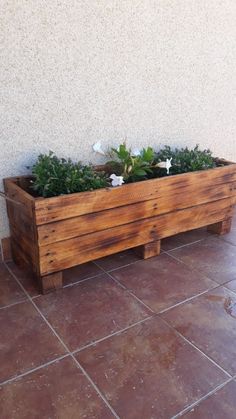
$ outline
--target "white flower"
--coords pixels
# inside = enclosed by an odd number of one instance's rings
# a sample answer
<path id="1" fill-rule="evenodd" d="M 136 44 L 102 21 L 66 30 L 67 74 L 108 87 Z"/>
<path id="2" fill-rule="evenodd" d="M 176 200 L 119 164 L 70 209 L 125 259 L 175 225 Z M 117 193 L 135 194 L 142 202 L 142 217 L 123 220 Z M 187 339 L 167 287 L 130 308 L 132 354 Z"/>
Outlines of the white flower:
<path id="1" fill-rule="evenodd" d="M 113 181 L 111 182 L 113 187 L 120 186 L 124 183 L 123 176 L 116 176 L 115 174 L 111 174 L 113 175 L 110 175 L 110 179 Z"/>
<path id="2" fill-rule="evenodd" d="M 169 170 L 172 166 L 171 162 L 172 160 L 172 156 L 171 159 L 166 159 L 166 166 L 167 174 L 169 174 Z"/>
<path id="3" fill-rule="evenodd" d="M 165 168 L 167 170 L 167 174 L 169 174 L 169 171 L 172 166 L 171 162 L 172 160 L 172 158 L 170 159 L 167 158 L 165 162 L 161 162 L 156 165 L 157 167 L 161 168 Z"/>
<path id="4" fill-rule="evenodd" d="M 134 149 L 132 152 L 132 156 L 136 156 L 134 157 L 140 156 L 141 152 L 139 149 Z"/>
<path id="5" fill-rule="evenodd" d="M 97 153 L 103 155 L 107 154 L 102 150 L 102 148 L 101 141 L 99 141 L 94 144 L 93 145 L 93 150 Z"/>

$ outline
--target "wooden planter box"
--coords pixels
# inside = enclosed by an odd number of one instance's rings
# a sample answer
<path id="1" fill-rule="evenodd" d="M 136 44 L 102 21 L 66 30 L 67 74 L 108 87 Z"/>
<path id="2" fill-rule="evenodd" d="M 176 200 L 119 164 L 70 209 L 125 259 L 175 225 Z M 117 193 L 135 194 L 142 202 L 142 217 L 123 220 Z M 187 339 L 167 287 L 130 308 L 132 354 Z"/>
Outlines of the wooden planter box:
<path id="1" fill-rule="evenodd" d="M 10 225 L 12 254 L 14 261 L 18 264 L 28 265 L 38 278 L 42 292 L 47 292 L 62 285 L 62 271 L 67 268 L 90 261 L 127 249 L 137 247 L 145 259 L 160 253 L 160 240 L 178 233 L 206 226 L 215 233 L 222 234 L 230 230 L 233 207 L 236 203 L 236 164 L 223 161 L 224 166 L 208 170 L 177 175 L 134 183 L 115 188 L 110 188 L 49 198 L 35 198 L 29 192 L 29 185 L 30 177 L 22 177 L 9 178 L 4 180 L 6 194 L 12 200 L 7 200 L 7 207 Z"/>

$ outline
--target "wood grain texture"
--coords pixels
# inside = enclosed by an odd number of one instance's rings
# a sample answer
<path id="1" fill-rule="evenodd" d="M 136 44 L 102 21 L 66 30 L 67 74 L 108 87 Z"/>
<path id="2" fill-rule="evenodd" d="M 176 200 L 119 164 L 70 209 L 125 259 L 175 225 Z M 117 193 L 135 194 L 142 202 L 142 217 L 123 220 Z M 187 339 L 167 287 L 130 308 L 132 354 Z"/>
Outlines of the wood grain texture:
<path id="1" fill-rule="evenodd" d="M 37 226 L 39 246 L 72 238 L 99 231 L 151 217 L 181 209 L 186 208 L 229 197 L 234 194 L 236 198 L 236 182 L 232 182 L 218 185 L 217 187 L 212 187 L 205 179 L 205 182 L 187 185 L 184 190 L 181 184 L 177 186 L 167 194 L 165 191 L 159 191 L 159 198 L 118 207 L 102 211 L 62 220 Z"/>
<path id="2" fill-rule="evenodd" d="M 17 264 L 30 266 L 32 271 L 37 275 L 43 293 L 62 286 L 62 271 L 70 267 L 131 248 L 138 248 L 144 258 L 151 257 L 160 253 L 160 240 L 178 233 L 205 226 L 221 235 L 230 229 L 230 220 L 236 200 L 236 163 L 205 171 L 189 173 L 125 185 L 117 188 L 111 188 L 50 198 L 35 198 L 29 194 L 29 177 L 20 177 L 4 180 L 6 194 L 16 202 L 7 201 L 7 206 L 11 235 L 11 245 L 13 258 Z"/>
<path id="3" fill-rule="evenodd" d="M 58 270 L 62 270 L 69 266 L 73 266 L 111 254 L 126 249 L 134 247 L 177 234 L 182 232 L 212 224 L 223 220 L 232 216 L 233 209 L 231 197 L 222 200 L 197 206 L 142 220 L 116 227 L 64 241 L 53 243 L 40 247 L 39 251 L 40 257 L 40 271 L 42 275 L 48 272 L 54 272 Z"/>
<path id="4" fill-rule="evenodd" d="M 36 224 L 39 225 L 79 216 L 85 214 L 102 211 L 107 209 L 114 208 L 154 199 L 160 200 L 165 196 L 180 194 L 184 195 L 186 188 L 190 185 L 196 186 L 204 184 L 211 188 L 215 188 L 219 185 L 236 182 L 236 165 L 228 165 L 230 166 L 220 167 L 204 171 L 183 174 L 140 182 L 125 185 L 115 188 L 100 189 L 90 192 L 79 193 L 50 198 L 40 198 L 35 200 Z"/>
<path id="5" fill-rule="evenodd" d="M 35 274 L 39 275 L 38 244 L 35 218 L 35 199 L 18 185 L 27 183 L 26 177 L 19 177 L 11 179 L 5 179 L 4 182 L 5 193 L 13 200 L 11 201 L 7 200 L 6 202 L 9 221 L 11 240 L 11 247 L 13 260 L 18 264 L 22 266 L 28 266 Z"/>

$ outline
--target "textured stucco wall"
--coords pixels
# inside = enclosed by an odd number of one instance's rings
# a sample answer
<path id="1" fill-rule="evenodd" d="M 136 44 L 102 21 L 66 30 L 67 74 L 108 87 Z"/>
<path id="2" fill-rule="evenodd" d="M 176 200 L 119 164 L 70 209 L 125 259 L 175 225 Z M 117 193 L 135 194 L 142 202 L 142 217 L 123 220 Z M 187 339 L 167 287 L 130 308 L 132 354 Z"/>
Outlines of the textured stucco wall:
<path id="1" fill-rule="evenodd" d="M 91 151 L 91 145 L 97 140 L 101 140 L 106 144 L 117 144 L 126 138 L 131 145 L 168 143 L 191 146 L 199 142 L 202 147 L 210 146 L 216 154 L 236 160 L 236 101 L 236 0 L 230 0 L 20 0 L 2 0 L 0 19 L 1 43 L 0 55 L 1 109 L 1 122 L 0 178 L 27 172 L 26 166 L 32 163 L 39 153 L 51 149 L 60 155 L 93 161 L 98 159 Z M 5 204 L 1 201 L 0 212 L 1 216 L 0 237 L 8 235 Z"/>

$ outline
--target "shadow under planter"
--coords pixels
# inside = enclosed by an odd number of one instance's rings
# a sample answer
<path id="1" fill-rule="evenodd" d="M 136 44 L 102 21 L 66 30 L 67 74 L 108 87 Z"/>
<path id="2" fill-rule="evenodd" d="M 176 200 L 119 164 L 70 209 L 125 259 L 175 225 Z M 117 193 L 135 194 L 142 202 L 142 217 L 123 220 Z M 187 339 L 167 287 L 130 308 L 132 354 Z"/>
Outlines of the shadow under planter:
<path id="1" fill-rule="evenodd" d="M 182 174 L 124 185 L 120 187 L 103 189 L 49 198 L 33 197 L 30 187 L 31 177 L 27 176 L 8 178 L 4 180 L 11 237 L 11 247 L 13 259 L 17 264 L 29 267 L 37 276 L 41 291 L 45 293 L 62 286 L 62 271 L 71 267 L 131 248 L 136 248 L 144 259 L 158 255 L 160 251 L 161 239 L 187 231 L 206 226 L 211 231 L 218 234 L 224 234 L 230 231 L 233 208 L 236 203 L 236 164 L 222 160 L 218 160 L 222 165 L 213 169 Z"/>

